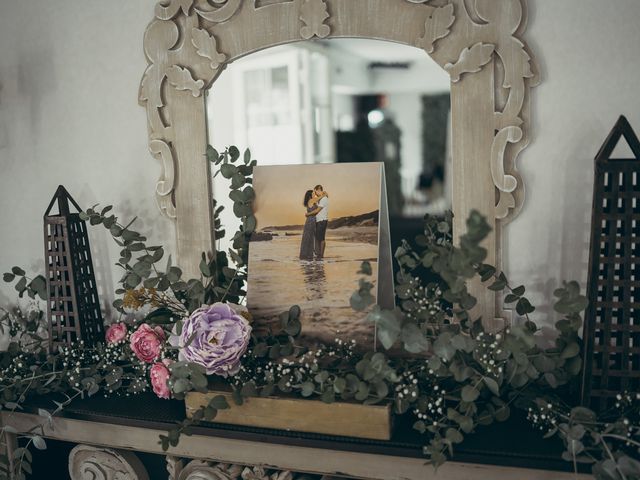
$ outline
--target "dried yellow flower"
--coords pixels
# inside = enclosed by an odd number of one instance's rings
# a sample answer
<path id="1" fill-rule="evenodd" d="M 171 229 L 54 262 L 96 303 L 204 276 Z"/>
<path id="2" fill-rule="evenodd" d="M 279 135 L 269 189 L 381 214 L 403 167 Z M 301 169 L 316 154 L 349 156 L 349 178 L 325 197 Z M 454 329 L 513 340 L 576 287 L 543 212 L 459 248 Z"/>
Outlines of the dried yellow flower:
<path id="1" fill-rule="evenodd" d="M 123 299 L 123 307 L 136 310 L 147 304 L 149 304 L 156 307 L 162 304 L 162 299 L 158 294 L 156 288 L 151 288 L 147 289 L 143 287 L 139 289 L 130 289 L 125 292 Z"/>

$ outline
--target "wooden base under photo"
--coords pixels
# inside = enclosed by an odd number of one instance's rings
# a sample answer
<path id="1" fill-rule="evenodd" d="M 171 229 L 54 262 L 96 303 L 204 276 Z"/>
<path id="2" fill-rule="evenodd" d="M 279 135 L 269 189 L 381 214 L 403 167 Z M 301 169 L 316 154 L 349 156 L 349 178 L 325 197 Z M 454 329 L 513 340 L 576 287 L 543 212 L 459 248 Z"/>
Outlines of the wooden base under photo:
<path id="1" fill-rule="evenodd" d="M 336 402 L 329 404 L 316 400 L 275 397 L 255 397 L 245 398 L 243 405 L 236 405 L 231 397 L 231 393 L 222 391 L 210 391 L 205 394 L 192 391 L 185 396 L 186 416 L 191 417 L 192 413 L 200 407 L 206 405 L 214 396 L 222 395 L 226 398 L 231 408 L 218 411 L 215 422 L 226 424 L 335 435 L 381 440 L 391 439 L 392 418 L 390 405 L 366 405 L 355 403 Z"/>

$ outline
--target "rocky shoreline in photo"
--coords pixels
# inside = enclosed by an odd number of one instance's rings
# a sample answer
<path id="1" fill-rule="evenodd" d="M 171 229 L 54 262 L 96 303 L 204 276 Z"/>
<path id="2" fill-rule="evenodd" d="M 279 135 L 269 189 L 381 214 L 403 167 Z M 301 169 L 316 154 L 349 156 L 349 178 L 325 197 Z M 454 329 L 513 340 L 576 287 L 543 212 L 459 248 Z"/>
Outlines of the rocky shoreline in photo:
<path id="1" fill-rule="evenodd" d="M 332 230 L 337 230 L 346 227 L 378 227 L 379 209 L 372 212 L 345 217 L 335 218 L 328 223 L 327 229 Z M 275 237 L 282 235 L 287 236 L 294 236 L 299 235 L 298 231 L 302 231 L 303 225 L 280 225 L 265 227 L 251 235 L 251 242 L 262 242 L 271 240 Z M 345 235 L 339 235 L 340 240 L 351 242 L 378 243 L 378 238 L 377 234 L 368 233 L 358 234 L 355 236 L 345 231 Z"/>
<path id="2" fill-rule="evenodd" d="M 333 230 L 345 227 L 361 227 L 378 226 L 379 211 L 375 210 L 361 215 L 341 217 L 329 220 L 327 228 Z M 259 241 L 272 239 L 274 233 L 286 231 L 302 231 L 303 225 L 299 225 L 268 226 L 261 229 L 257 232 L 253 234 L 251 240 Z M 285 235 L 295 235 L 295 233 L 285 233 Z M 271 238 L 267 238 L 267 235 L 271 235 Z"/>

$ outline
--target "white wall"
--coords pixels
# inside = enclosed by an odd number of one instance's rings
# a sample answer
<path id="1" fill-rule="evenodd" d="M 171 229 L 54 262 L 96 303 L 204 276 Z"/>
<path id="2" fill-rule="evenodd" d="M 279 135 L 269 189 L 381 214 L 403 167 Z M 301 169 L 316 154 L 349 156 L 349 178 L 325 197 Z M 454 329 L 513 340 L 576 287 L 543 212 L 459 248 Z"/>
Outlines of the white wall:
<path id="1" fill-rule="evenodd" d="M 138 84 L 145 65 L 141 37 L 153 11 L 154 0 L 107 2 L 72 0 L 40 0 L 22 1 L 0 0 L 0 243 L 0 271 L 15 264 L 42 268 L 41 216 L 58 183 L 66 184 L 83 206 L 98 202 L 116 204 L 124 216 L 135 213 L 143 219 L 143 229 L 166 244 L 174 244 L 172 225 L 158 215 L 153 202 L 153 188 L 160 168 L 147 152 L 145 111 L 137 105 Z M 637 0 L 606 2 L 599 0 L 531 0 L 527 40 L 542 70 L 542 83 L 532 93 L 533 141 L 518 160 L 528 194 L 522 212 L 507 229 L 506 249 L 507 271 L 515 283 L 534 287 L 536 303 L 543 292 L 549 299 L 558 279 L 585 279 L 592 189 L 593 157 L 619 114 L 623 113 L 640 133 L 640 97 L 637 87 L 640 69 L 638 60 L 640 4 Z M 112 248 L 108 263 L 114 263 L 117 251 Z M 104 250 L 104 245 L 94 241 L 94 249 Z"/>
<path id="2" fill-rule="evenodd" d="M 540 66 L 543 82 L 532 91 L 533 138 L 531 144 L 521 155 L 517 162 L 526 186 L 526 199 L 520 215 L 507 228 L 506 254 L 507 272 L 516 285 L 521 284 L 532 287 L 535 294 L 531 300 L 541 305 L 544 297 L 550 300 L 558 281 L 577 279 L 585 286 L 587 276 L 594 156 L 620 114 L 624 114 L 640 135 L 640 93 L 638 88 L 640 65 L 638 61 L 640 4 L 637 0 L 618 0 L 611 2 L 592 0 L 530 0 L 529 24 L 526 39 Z M 536 314 L 539 319 L 545 318 L 545 310 Z"/>
<path id="3" fill-rule="evenodd" d="M 422 93 L 393 93 L 387 96 L 388 110 L 391 114 L 392 118 L 401 131 L 401 153 L 402 165 L 401 172 L 403 179 L 411 179 L 411 186 L 403 185 L 407 190 L 404 194 L 411 194 L 415 192 L 419 175 L 422 173 L 423 164 L 422 149 Z"/>
<path id="4" fill-rule="evenodd" d="M 35 273 L 44 271 L 42 216 L 58 184 L 64 184 L 83 208 L 98 203 L 115 205 L 115 211 L 124 219 L 139 215 L 139 229 L 150 234 L 151 239 L 173 248 L 175 235 L 172 223 L 159 216 L 153 195 L 160 165 L 148 154 L 145 110 L 137 104 L 138 86 L 146 63 L 142 49 L 143 32 L 153 13 L 154 0 L 107 2 L 71 0 L 32 0 L 28 1 L 0 0 L 0 246 L 0 272 L 6 271 L 13 265 L 21 265 Z M 107 286 L 100 291 L 114 292 L 113 283 L 121 273 L 114 268 L 118 250 L 102 229 L 93 228 L 92 248 L 96 264 L 107 266 L 99 269 Z M 4 294 L 13 300 L 16 294 L 0 281 L 0 304 L 5 304 Z M 110 300 L 102 295 L 103 303 Z"/>

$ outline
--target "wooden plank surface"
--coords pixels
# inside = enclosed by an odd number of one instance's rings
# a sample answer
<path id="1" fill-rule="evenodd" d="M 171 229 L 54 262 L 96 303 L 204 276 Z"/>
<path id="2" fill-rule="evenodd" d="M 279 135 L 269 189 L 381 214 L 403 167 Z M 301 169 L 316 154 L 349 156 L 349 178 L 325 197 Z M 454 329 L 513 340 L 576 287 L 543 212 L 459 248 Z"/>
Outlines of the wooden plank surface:
<path id="1" fill-rule="evenodd" d="M 389 405 L 366 405 L 354 403 L 336 402 L 329 404 L 316 400 L 291 398 L 255 397 L 245 399 L 243 405 L 239 406 L 234 403 L 229 392 L 212 391 L 206 394 L 191 392 L 186 395 L 185 402 L 188 417 L 201 406 L 206 406 L 213 397 L 220 395 L 224 395 L 232 408 L 218 411 L 215 422 L 227 424 L 336 435 L 382 440 L 387 440 L 391 438 L 392 417 Z"/>

